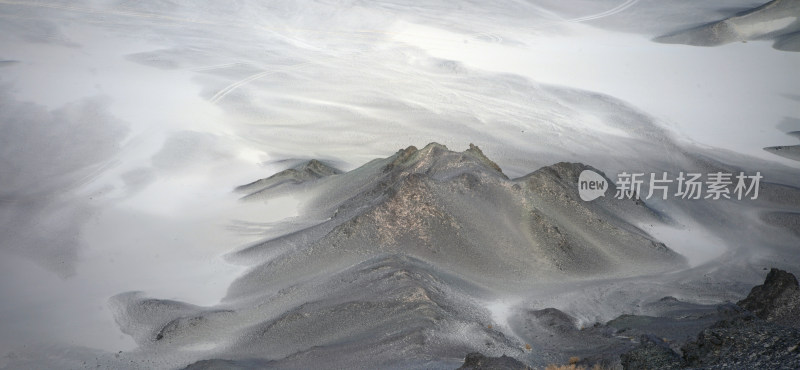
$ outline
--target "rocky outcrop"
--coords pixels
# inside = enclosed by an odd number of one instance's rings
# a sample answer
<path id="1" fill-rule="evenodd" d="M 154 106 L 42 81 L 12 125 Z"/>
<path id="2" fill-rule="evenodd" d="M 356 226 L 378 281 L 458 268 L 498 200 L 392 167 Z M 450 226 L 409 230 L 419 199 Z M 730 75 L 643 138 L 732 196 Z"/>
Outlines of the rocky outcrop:
<path id="1" fill-rule="evenodd" d="M 760 318 L 780 325 L 789 326 L 796 328 L 800 328 L 800 288 L 798 285 L 798 281 L 794 275 L 785 271 L 773 268 L 768 274 L 764 284 L 754 287 L 746 298 L 736 303 L 741 307 L 751 312 Z"/>
<path id="2" fill-rule="evenodd" d="M 621 356 L 621 363 L 625 369 L 667 369 L 690 368 L 717 369 L 800 369 L 800 334 L 796 321 L 800 320 L 797 309 L 800 296 L 797 279 L 792 273 L 772 268 L 763 285 L 755 286 L 749 295 L 736 306 L 731 304 L 721 305 L 715 316 L 722 319 L 699 332 L 696 339 L 683 343 L 678 349 L 675 342 L 669 343 L 661 339 L 663 334 L 670 331 L 651 325 L 638 327 L 650 329 L 652 334 L 642 335 L 640 343 L 637 347 Z M 708 318 L 708 314 L 687 321 L 693 326 Z M 631 319 L 619 318 L 608 325 L 617 326 Z M 661 320 L 666 318 L 650 318 Z"/>

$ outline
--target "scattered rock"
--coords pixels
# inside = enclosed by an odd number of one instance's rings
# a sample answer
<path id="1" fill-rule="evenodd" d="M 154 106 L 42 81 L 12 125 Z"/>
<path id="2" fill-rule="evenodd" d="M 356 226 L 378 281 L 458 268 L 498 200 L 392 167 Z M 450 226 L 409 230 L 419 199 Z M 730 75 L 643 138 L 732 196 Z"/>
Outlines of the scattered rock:
<path id="1" fill-rule="evenodd" d="M 503 355 L 499 357 L 488 357 L 480 353 L 470 353 L 465 358 L 464 364 L 458 369 L 469 370 L 527 370 L 532 368 L 513 358 Z"/>
<path id="2" fill-rule="evenodd" d="M 739 302 L 737 306 L 731 304 L 721 305 L 714 316 L 722 319 L 698 333 L 696 340 L 690 341 L 680 347 L 682 358 L 665 342 L 652 335 L 643 335 L 639 346 L 621 356 L 621 363 L 625 369 L 667 369 L 690 368 L 719 369 L 800 369 L 800 332 L 797 328 L 797 322 L 800 317 L 800 290 L 796 277 L 788 272 L 772 268 L 763 284 L 753 288 L 747 298 Z M 632 322 L 630 318 L 620 318 L 608 325 L 616 325 L 622 322 Z M 637 324 L 641 329 L 658 329 L 658 326 Z M 703 317 L 698 317 L 694 322 L 702 321 Z M 650 321 L 660 319 L 650 317 Z"/>
<path id="3" fill-rule="evenodd" d="M 800 331 L 793 328 L 781 326 L 767 322 L 751 315 L 745 315 L 732 320 L 724 320 L 701 332 L 696 341 L 689 343 L 682 348 L 684 361 L 688 367 L 698 367 L 715 369 L 800 369 L 800 353 L 797 346 L 800 341 Z"/>
<path id="4" fill-rule="evenodd" d="M 642 335 L 640 338 L 640 344 L 633 350 L 620 356 L 622 365 L 626 369 L 639 369 L 643 370 L 650 369 L 680 369 L 683 361 L 679 355 L 669 347 L 669 345 L 661 339 L 651 335 Z"/>

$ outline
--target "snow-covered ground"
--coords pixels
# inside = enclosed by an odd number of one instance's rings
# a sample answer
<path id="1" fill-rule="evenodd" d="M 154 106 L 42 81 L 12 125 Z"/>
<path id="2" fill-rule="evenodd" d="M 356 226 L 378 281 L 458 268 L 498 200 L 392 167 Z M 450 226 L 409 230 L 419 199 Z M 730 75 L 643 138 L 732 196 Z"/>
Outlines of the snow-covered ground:
<path id="1" fill-rule="evenodd" d="M 48 348 L 86 347 L 112 353 L 135 349 L 133 340 L 119 331 L 107 299 L 128 290 L 200 305 L 215 305 L 243 270 L 223 260 L 222 256 L 269 235 L 272 226 L 288 219 L 302 222 L 302 195 L 252 203 L 239 202 L 231 189 L 316 157 L 347 171 L 408 146 L 439 142 L 459 151 L 475 143 L 512 178 L 560 161 L 584 162 L 613 175 L 620 171 L 698 170 L 680 151 L 765 174 L 769 180 L 799 187 L 800 163 L 762 150 L 767 146 L 797 144 L 787 133 L 800 129 L 800 54 L 776 50 L 765 40 L 707 48 L 651 42 L 652 37 L 730 16 L 740 9 L 760 5 L 758 1 L 719 2 L 715 5 L 678 2 L 672 7 L 641 0 L 520 3 L 379 1 L 375 2 L 198 2 L 0 1 L 0 323 L 0 366 Z M 773 252 L 735 252 L 724 235 L 727 215 L 706 225 L 697 217 L 647 230 L 685 254 L 694 268 L 719 257 L 738 262 L 741 255 L 769 264 Z M 491 313 L 503 322 L 514 299 L 489 303 Z M 758 230 L 748 242 L 784 247 L 789 236 L 762 240 Z M 668 21 L 662 28 L 649 25 L 659 13 Z M 786 266 L 800 267 L 800 260 L 779 260 Z M 736 214 L 730 225 L 749 216 Z"/>

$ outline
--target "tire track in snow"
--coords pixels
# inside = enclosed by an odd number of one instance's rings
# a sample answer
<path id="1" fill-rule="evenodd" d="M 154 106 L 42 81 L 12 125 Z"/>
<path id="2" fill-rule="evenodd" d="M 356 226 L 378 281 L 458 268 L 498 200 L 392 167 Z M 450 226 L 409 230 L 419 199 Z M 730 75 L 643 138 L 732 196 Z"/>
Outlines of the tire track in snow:
<path id="1" fill-rule="evenodd" d="M 594 20 L 606 17 L 619 13 L 627 9 L 636 4 L 640 0 L 626 0 L 625 2 L 612 9 L 599 13 L 582 17 L 570 19 L 565 21 L 572 23 L 577 23 L 587 21 Z"/>
<path id="2" fill-rule="evenodd" d="M 260 72 L 249 76 L 241 80 L 235 82 L 231 84 L 219 91 L 213 96 L 209 100 L 211 103 L 216 104 L 224 98 L 224 97 L 238 88 L 266 76 L 299 69 L 312 64 L 320 63 L 320 61 L 308 61 L 310 62 L 301 63 L 277 69 Z"/>
<path id="3" fill-rule="evenodd" d="M 561 22 L 576 23 L 599 19 L 620 13 L 635 5 L 640 0 L 626 0 L 625 2 L 613 8 L 603 12 L 576 18 L 550 22 L 543 25 L 554 24 Z M 471 35 L 471 38 L 492 43 L 502 43 L 503 39 L 500 35 L 494 32 L 483 32 Z"/>

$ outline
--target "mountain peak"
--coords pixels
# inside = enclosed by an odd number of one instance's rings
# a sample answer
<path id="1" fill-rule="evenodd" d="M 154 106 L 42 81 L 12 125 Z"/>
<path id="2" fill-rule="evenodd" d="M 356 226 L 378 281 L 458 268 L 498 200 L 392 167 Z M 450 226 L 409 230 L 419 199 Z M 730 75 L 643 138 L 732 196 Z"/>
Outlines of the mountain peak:
<path id="1" fill-rule="evenodd" d="M 341 171 L 337 169 L 327 165 L 320 161 L 316 159 L 312 159 L 307 162 L 301 165 L 296 169 L 300 172 L 304 172 L 317 175 L 317 177 L 323 177 L 341 173 Z"/>
<path id="2" fill-rule="evenodd" d="M 506 178 L 500 167 L 493 161 L 486 157 L 479 147 L 473 144 L 466 150 L 462 152 L 452 151 L 444 145 L 435 142 L 431 142 L 421 149 L 412 146 L 399 150 L 385 168 L 385 171 L 400 171 L 416 173 L 437 174 L 447 177 L 466 172 L 487 172 Z"/>
<path id="3" fill-rule="evenodd" d="M 469 143 L 470 147 L 463 153 L 467 153 L 471 154 L 484 163 L 502 174 L 502 169 L 493 161 L 486 157 L 480 148 L 472 143 Z"/>

